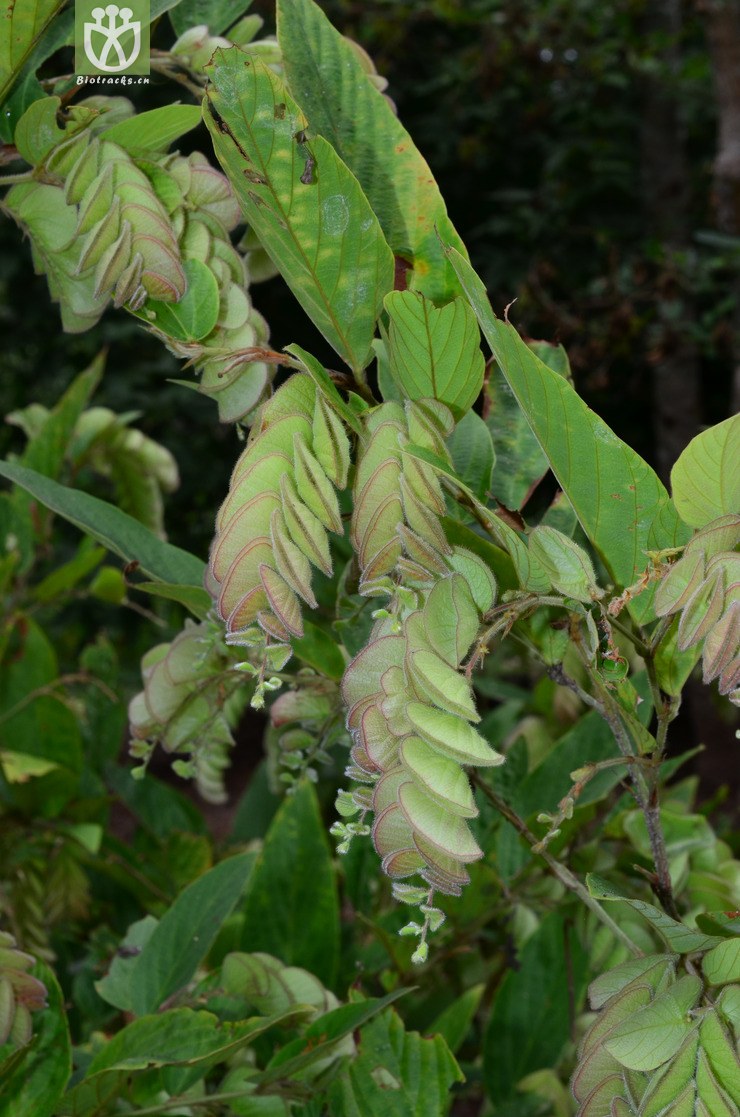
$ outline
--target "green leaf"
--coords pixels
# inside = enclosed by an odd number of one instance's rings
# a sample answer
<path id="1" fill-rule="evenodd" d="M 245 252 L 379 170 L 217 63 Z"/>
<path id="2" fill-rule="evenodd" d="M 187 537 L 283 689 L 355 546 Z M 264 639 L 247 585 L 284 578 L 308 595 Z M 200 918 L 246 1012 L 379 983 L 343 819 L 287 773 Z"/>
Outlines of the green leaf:
<path id="1" fill-rule="evenodd" d="M 552 748 L 543 758 L 511 791 L 512 806 L 525 818 L 537 812 L 554 810 L 572 786 L 571 772 L 587 764 L 617 757 L 620 753 L 610 729 L 597 712 L 591 711 L 579 719 L 576 724 L 558 739 Z M 578 800 L 579 807 L 598 801 L 625 777 L 626 767 L 605 768 L 588 782 Z M 647 681 L 644 677 L 640 682 L 640 691 L 644 701 L 639 707 L 641 718 L 649 720 L 652 709 Z"/>
<path id="2" fill-rule="evenodd" d="M 163 152 L 175 141 L 199 125 L 202 118 L 200 105 L 171 104 L 137 114 L 115 124 L 105 131 L 105 140 L 109 140 L 128 151 L 137 153 L 147 151 Z"/>
<path id="3" fill-rule="evenodd" d="M 129 1100 L 129 1090 L 139 1074 L 157 1067 L 207 1067 L 227 1059 L 271 1027 L 288 1023 L 296 1017 L 294 1009 L 276 1016 L 250 1019 L 233 1023 L 222 1023 L 211 1013 L 184 1008 L 178 1008 L 134 1021 L 114 1036 L 96 1055 L 88 1067 L 85 1078 L 67 1093 L 55 1113 L 57 1117 L 103 1117 L 119 1100 Z"/>
<path id="4" fill-rule="evenodd" d="M 33 72 L 26 72 L 26 66 L 17 78 L 12 91 L 3 105 L 0 115 L 0 141 L 6 144 L 12 144 L 16 127 L 27 110 L 35 101 L 42 100 L 47 97 Z"/>
<path id="5" fill-rule="evenodd" d="M 637 958 L 630 958 L 598 976 L 589 987 L 589 999 L 592 1009 L 598 1009 L 627 986 L 651 971 L 658 979 L 650 982 L 655 989 L 669 968 L 674 971 L 679 956 L 675 954 L 651 954 Z"/>
<path id="6" fill-rule="evenodd" d="M 705 977 L 709 984 L 716 986 L 732 983 L 740 983 L 740 938 L 725 939 L 705 955 L 702 961 L 702 969 Z"/>
<path id="7" fill-rule="evenodd" d="M 657 680 L 662 691 L 671 696 L 680 696 L 687 680 L 701 655 L 703 646 L 701 641 L 684 651 L 678 650 L 677 641 L 680 616 L 676 616 L 658 645 L 655 655 L 654 662 Z"/>
<path id="8" fill-rule="evenodd" d="M 485 984 L 480 984 L 471 987 L 458 997 L 437 1017 L 428 1030 L 431 1035 L 438 1034 L 444 1038 L 452 1054 L 456 1054 L 463 1043 L 469 1031 L 479 1007 L 485 990 Z"/>
<path id="9" fill-rule="evenodd" d="M 72 43 L 74 30 L 74 7 L 70 6 L 56 15 L 46 27 L 27 56 L 25 62 L 14 78 L 11 90 L 3 104 L 3 111 L 0 115 L 0 137 L 7 143 L 13 142 L 15 128 L 26 110 L 33 102 L 47 97 L 36 76 L 37 72 L 43 63 L 61 47 Z"/>
<path id="10" fill-rule="evenodd" d="M 292 646 L 297 657 L 320 673 L 332 679 L 341 680 L 346 664 L 338 643 L 330 635 L 313 623 L 304 620 L 304 636 L 292 639 Z"/>
<path id="11" fill-rule="evenodd" d="M 0 24 L 3 28 L 3 33 L 0 37 L 0 103 L 4 101 L 5 96 L 23 67 L 33 48 L 56 13 L 63 6 L 64 0 L 26 0 L 22 3 L 15 0 L 1 0 L 0 5 Z"/>
<path id="12" fill-rule="evenodd" d="M 493 313 L 482 283 L 469 264 L 452 248 L 447 251 L 474 309 L 487 340 L 560 485 L 572 503 L 582 527 L 618 587 L 633 585 L 647 565 L 647 551 L 675 547 L 685 543 L 689 535 L 662 483 L 647 463 L 627 445 L 583 402 L 568 382 L 538 359 L 509 323 L 498 320 Z M 652 589 L 637 596 L 628 606 L 637 622 L 653 620 Z"/>
<path id="13" fill-rule="evenodd" d="M 671 472 L 671 486 L 675 505 L 681 518 L 692 527 L 699 528 L 724 515 L 737 513 L 740 506 L 740 416 L 735 415 L 701 433 L 692 440 L 678 458 Z"/>
<path id="14" fill-rule="evenodd" d="M 157 919 L 150 914 L 130 926 L 112 962 L 108 973 L 100 980 L 95 983 L 95 988 L 99 996 L 109 1004 L 125 1012 L 132 1012 L 133 991 L 132 986 L 132 977 L 142 949 L 145 947 L 158 923 Z"/>
<path id="15" fill-rule="evenodd" d="M 69 771 L 80 772 L 83 766 L 82 744 L 78 722 L 71 710 L 61 701 L 62 691 L 52 685 L 58 677 L 58 662 L 52 643 L 34 620 L 23 617 L 17 627 L 18 644 L 0 668 L 0 714 L 2 718 L 2 749 L 47 760 Z"/>
<path id="16" fill-rule="evenodd" d="M 169 839 L 176 831 L 203 834 L 205 829 L 202 816 L 195 806 L 181 793 L 148 774 L 145 780 L 137 781 L 131 778 L 130 771 L 124 768 L 111 766 L 106 772 L 106 781 L 129 811 L 137 818 L 147 831 L 160 840 Z"/>
<path id="17" fill-rule="evenodd" d="M 562 917 L 556 912 L 545 917 L 537 930 L 527 940 L 519 956 L 519 968 L 506 974 L 496 995 L 484 1041 L 484 1076 L 489 1094 L 495 1105 L 514 1095 L 518 1081 L 533 1071 L 554 1065 L 570 1037 L 571 1026 L 569 1004 L 579 1011 L 586 985 L 588 959 L 572 927 L 568 930 Z"/>
<path id="18" fill-rule="evenodd" d="M 268 952 L 287 964 L 303 967 L 316 975 L 326 986 L 331 987 L 335 979 L 339 945 L 339 908 L 332 858 L 312 784 L 304 782 L 284 801 L 273 820 L 251 876 L 243 908 L 244 925 L 240 947 L 247 952 Z"/>
<path id="19" fill-rule="evenodd" d="M 586 884 L 591 895 L 600 900 L 607 901 L 622 901 L 628 904 L 652 924 L 655 929 L 661 934 L 671 950 L 681 953 L 688 953 L 704 950 L 708 950 L 724 941 L 719 937 L 702 934 L 673 919 L 657 908 L 643 901 L 630 899 L 623 896 L 606 880 L 594 874 L 586 874 Z"/>
<path id="20" fill-rule="evenodd" d="M 99 384 L 103 373 L 105 358 L 101 353 L 88 368 L 77 376 L 47 416 L 37 433 L 30 439 L 20 459 L 22 466 L 54 479 L 59 476 L 76 424 Z"/>
<path id="21" fill-rule="evenodd" d="M 492 486 L 492 490 L 497 500 L 510 509 L 520 509 L 524 504 L 528 495 L 547 471 L 548 464 L 537 439 L 498 364 L 495 360 L 491 365 L 489 377 L 486 388 L 486 424 L 491 434 L 496 454 L 497 467 Z"/>
<path id="22" fill-rule="evenodd" d="M 394 261 L 377 220 L 356 178 L 322 136 L 300 143 L 309 125 L 279 78 L 268 67 L 236 48 L 217 50 L 207 70 L 211 81 L 204 105 L 204 114 L 218 159 L 231 182 L 247 219 L 305 311 L 328 341 L 353 370 L 361 371 L 372 357 L 371 344 L 384 295 L 393 287 Z"/>
<path id="23" fill-rule="evenodd" d="M 629 1069 L 641 1071 L 653 1070 L 664 1063 L 676 1053 L 695 1024 L 687 1015 L 698 999 L 702 988 L 701 980 L 692 974 L 681 978 L 664 993 L 658 996 L 648 1005 L 635 1013 L 612 1031 L 604 1042 L 605 1049 Z"/>
<path id="24" fill-rule="evenodd" d="M 142 1017 L 119 1032 L 98 1052 L 88 1067 L 87 1077 L 91 1077 L 100 1071 L 119 1068 L 131 1071 L 155 1066 L 191 1064 L 225 1051 L 262 1032 L 274 1022 L 269 1019 L 240 1021 L 236 1024 L 223 1024 L 212 1013 L 184 1008 L 178 1008 L 158 1014 Z"/>
<path id="25" fill-rule="evenodd" d="M 144 573 L 156 581 L 202 587 L 205 564 L 193 555 L 160 539 L 136 520 L 104 501 L 85 493 L 62 485 L 34 471 L 12 463 L 0 461 L 0 475 L 23 488 L 52 511 L 62 516 L 127 562 L 136 562 Z"/>
<path id="26" fill-rule="evenodd" d="M 300 1037 L 279 1050 L 270 1061 L 266 1071 L 261 1077 L 262 1085 L 292 1076 L 307 1069 L 310 1065 L 324 1059 L 328 1050 L 340 1040 L 356 1031 L 379 1014 L 391 1004 L 407 994 L 410 990 L 398 989 L 382 998 L 373 998 L 344 1005 L 323 1014 L 313 1021 Z"/>
<path id="27" fill-rule="evenodd" d="M 303 1005 L 315 1011 L 307 1015 L 309 1019 L 336 1006 L 336 998 L 324 988 L 315 976 L 300 968 L 285 966 L 278 960 L 264 953 L 250 954 L 237 952 L 226 955 L 221 970 L 221 985 L 228 995 L 242 997 L 261 1014 L 267 1014 L 297 1005 Z"/>
<path id="28" fill-rule="evenodd" d="M 448 1110 L 450 1089 L 453 1083 L 463 1081 L 463 1076 L 443 1037 L 439 1035 L 427 1039 L 414 1032 L 406 1032 L 398 1015 L 392 1009 L 362 1029 L 358 1055 L 346 1063 L 344 1069 L 330 1084 L 329 1093 L 331 1112 L 347 1117 L 444 1117 Z"/>
<path id="29" fill-rule="evenodd" d="M 197 586 L 158 582 L 137 582 L 132 586 L 137 590 L 158 597 L 175 601 L 183 605 L 198 619 L 205 619 L 213 604 L 210 594 L 204 589 Z"/>
<path id="30" fill-rule="evenodd" d="M 390 318 L 387 342 L 391 373 L 406 398 L 413 400 L 435 398 L 448 406 L 456 419 L 462 418 L 476 400 L 482 388 L 485 362 L 480 347 L 480 334 L 474 313 L 464 299 L 458 298 L 440 308 L 422 295 L 411 291 L 393 291 L 385 297 L 384 304 Z"/>
<path id="31" fill-rule="evenodd" d="M 328 141 L 358 179 L 378 218 L 393 253 L 412 265 L 407 285 L 439 303 L 447 302 L 461 290 L 454 273 L 446 259 L 439 238 L 465 252 L 464 246 L 449 220 L 443 198 L 427 164 L 386 99 L 371 82 L 353 47 L 336 31 L 318 5 L 309 0 L 277 0 L 278 37 L 289 88 L 314 129 Z"/>
<path id="32" fill-rule="evenodd" d="M 71 1044 L 64 1006 L 64 997 L 53 971 L 43 963 L 37 963 L 30 972 L 44 983 L 48 991 L 48 1007 L 34 1016 L 34 1039 L 20 1059 L 15 1061 L 9 1075 L 3 1078 L 0 1091 L 0 1117 L 49 1117 L 57 1112 L 57 1105 L 63 1093 L 72 1069 Z"/>
<path id="33" fill-rule="evenodd" d="M 65 132 L 57 123 L 57 115 L 61 107 L 60 97 L 44 97 L 33 102 L 19 120 L 14 133 L 14 141 L 18 152 L 25 161 L 33 166 L 41 162 L 46 154 L 56 145 L 65 139 Z"/>
<path id="34" fill-rule="evenodd" d="M 738 1098 L 737 1086 L 740 1075 L 740 1059 L 717 1012 L 708 1010 L 700 1023 L 700 1042 L 711 1066 L 712 1071 L 723 1088 L 731 1092 L 734 1101 Z M 713 1117 L 712 1112 L 705 1111 L 708 1117 Z"/>
<path id="35" fill-rule="evenodd" d="M 220 35 L 234 23 L 251 5 L 251 0 L 200 0 L 179 0 L 170 12 L 170 21 L 177 35 L 181 36 L 187 29 L 206 24 L 211 35 Z"/>
<path id="36" fill-rule="evenodd" d="M 218 284 L 215 276 L 209 267 L 198 259 L 190 259 L 184 263 L 187 286 L 184 296 L 177 302 L 162 302 L 149 299 L 137 317 L 154 326 L 165 334 L 181 341 L 190 342 L 199 341 L 211 333 L 217 322 L 220 304 Z"/>
<path id="37" fill-rule="evenodd" d="M 255 839 L 264 837 L 275 814 L 282 800 L 270 790 L 266 761 L 261 761 L 251 776 L 249 783 L 235 811 L 230 836 L 232 842 L 245 844 Z"/>
<path id="38" fill-rule="evenodd" d="M 245 853 L 222 861 L 187 887 L 163 916 L 138 958 L 131 980 L 133 1012 L 141 1016 L 154 1011 L 170 996 L 186 985 L 209 950 L 224 921 L 234 908 L 252 870 L 255 857 L 254 853 Z"/>
<path id="39" fill-rule="evenodd" d="M 447 443 L 455 471 L 457 474 L 482 502 L 486 503 L 490 499 L 491 485 L 491 476 L 495 460 L 494 449 L 490 433 L 484 421 L 473 411 L 469 411 L 456 426 Z"/>

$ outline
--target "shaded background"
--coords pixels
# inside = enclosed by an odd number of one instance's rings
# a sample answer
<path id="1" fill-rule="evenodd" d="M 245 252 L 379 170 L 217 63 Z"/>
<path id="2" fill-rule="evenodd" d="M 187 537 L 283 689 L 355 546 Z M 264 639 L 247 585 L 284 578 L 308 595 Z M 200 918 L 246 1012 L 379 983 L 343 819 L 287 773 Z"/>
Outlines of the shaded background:
<path id="1" fill-rule="evenodd" d="M 524 333 L 565 344 L 580 394 L 668 480 L 671 464 L 691 436 L 737 410 L 740 352 L 740 2 L 733 0 L 682 3 L 678 0 L 622 0 L 605 6 L 597 0 L 331 1 L 321 5 L 334 24 L 365 46 L 386 78 L 400 116 L 430 163 L 476 268 L 486 281 L 497 313 L 516 298 L 511 318 Z M 104 343 L 109 350 L 106 378 L 96 401 L 119 410 L 140 409 L 139 426 L 172 450 L 181 466 L 182 488 L 168 504 L 168 529 L 171 540 L 204 556 L 238 448 L 233 430 L 217 427 L 215 406 L 166 381 L 179 373 L 177 363 L 129 317 L 109 311 L 95 332 L 71 337 L 62 335 L 43 280 L 34 275 L 16 227 L 4 219 L 0 223 L 0 312 L 3 336 L 2 415 L 35 399 L 50 405 Z M 270 322 L 275 348 L 297 341 L 325 358 L 328 350 L 278 279 L 253 289 L 254 301 Z M 690 686 L 685 717 L 687 743 L 712 736 L 731 741 L 732 733 L 714 710 L 711 690 Z M 155 76 L 137 106 L 143 109 L 172 99 L 172 88 Z M 0 454 L 20 447 L 19 432 L 1 426 Z M 174 40 L 165 17 L 155 32 L 153 44 L 165 48 Z M 182 151 L 209 146 L 204 128 L 182 143 Z M 259 0 L 253 6 L 272 31 L 272 3 Z M 64 57 L 56 56 L 47 72 L 58 73 Z M 711 786 L 723 775 L 704 772 Z"/>

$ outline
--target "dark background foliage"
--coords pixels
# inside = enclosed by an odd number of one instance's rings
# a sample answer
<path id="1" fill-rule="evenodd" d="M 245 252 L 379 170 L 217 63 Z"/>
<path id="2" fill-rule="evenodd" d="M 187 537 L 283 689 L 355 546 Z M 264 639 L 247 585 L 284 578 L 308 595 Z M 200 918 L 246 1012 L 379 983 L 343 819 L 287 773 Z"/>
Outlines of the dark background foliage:
<path id="1" fill-rule="evenodd" d="M 705 17 L 690 4 L 629 0 L 603 6 L 588 0 L 442 2 L 330 0 L 322 6 L 334 23 L 366 47 L 389 82 L 388 92 L 439 180 L 450 211 L 499 312 L 516 298 L 512 319 L 528 335 L 561 341 L 568 349 L 579 390 L 616 430 L 666 475 L 679 450 L 700 428 L 730 414 L 732 392 L 734 287 L 739 257 L 733 240 L 718 238 L 712 167 L 716 152 L 716 107 Z M 196 398 L 165 383 L 177 366 L 133 322 L 108 312 L 101 338 L 109 348 L 108 373 L 100 401 L 124 409 L 147 397 L 147 429 L 175 452 L 186 443 L 193 452 L 179 455 L 188 507 L 173 503 L 169 529 L 173 538 L 202 551 L 209 541 L 212 510 L 220 498 L 232 456 L 232 434 L 224 431 L 214 454 L 212 417 Z M 33 277 L 28 257 L 17 251 L 18 232 L 5 221 L 1 228 L 5 374 L 0 392 L 3 413 L 26 400 L 30 374 L 38 397 L 51 401 L 100 344 L 101 335 L 61 338 L 41 280 Z M 274 280 L 256 291 L 256 302 L 269 319 L 276 347 L 294 341 L 317 344 L 310 324 L 298 323 L 281 281 Z M 155 77 L 144 108 L 162 98 Z M 166 47 L 171 31 L 160 26 L 155 41 Z M 269 22 L 272 5 L 258 1 L 254 6 Z M 205 137 L 195 133 L 188 142 L 196 148 Z"/>
<path id="2" fill-rule="evenodd" d="M 717 6 L 698 7 L 680 0 L 623 0 L 606 6 L 589 0 L 476 0 L 472 3 L 441 0 L 329 0 L 321 6 L 336 25 L 366 47 L 389 82 L 388 93 L 438 178 L 451 215 L 487 285 L 498 314 L 513 300 L 512 319 L 525 334 L 565 344 L 579 390 L 588 402 L 668 480 L 670 467 L 684 445 L 702 428 L 733 413 L 733 368 L 739 364 L 738 317 L 740 206 L 727 208 L 716 173 L 721 52 L 710 50 L 712 34 L 728 47 L 728 26 L 716 28 Z M 118 410 L 142 408 L 141 427 L 176 453 L 183 483 L 169 504 L 167 528 L 173 541 L 204 555 L 237 449 L 233 430 L 217 427 L 214 408 L 167 379 L 178 375 L 177 363 L 131 319 L 111 311 L 91 335 L 62 336 L 42 278 L 35 277 L 14 225 L 0 223 L 0 313 L 5 339 L 0 414 L 34 399 L 51 404 L 103 343 L 108 349 L 107 375 L 97 400 Z M 275 348 L 297 341 L 331 362 L 329 351 L 306 318 L 302 320 L 280 279 L 255 288 L 254 300 L 270 323 Z M 704 689 L 693 687 L 686 709 L 694 708 L 686 739 L 732 733 L 717 720 Z M 165 102 L 172 93 L 156 74 L 137 107 Z M 0 428 L 0 452 L 20 446 L 19 432 Z M 182 150 L 208 147 L 204 128 L 186 137 Z M 155 32 L 154 45 L 168 47 L 173 35 L 165 18 Z M 272 31 L 273 4 L 259 0 L 253 6 Z M 46 67 L 57 74 L 65 56 L 57 55 Z"/>

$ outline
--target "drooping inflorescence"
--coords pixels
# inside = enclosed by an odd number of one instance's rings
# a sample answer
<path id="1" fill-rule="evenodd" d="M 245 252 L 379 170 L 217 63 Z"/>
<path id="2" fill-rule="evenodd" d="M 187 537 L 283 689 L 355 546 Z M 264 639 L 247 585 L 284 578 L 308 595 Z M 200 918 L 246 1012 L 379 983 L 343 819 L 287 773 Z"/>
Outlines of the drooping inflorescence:
<path id="1" fill-rule="evenodd" d="M 227 800 L 223 779 L 233 741 L 232 732 L 247 701 L 244 685 L 244 675 L 239 671 L 235 658 L 223 644 L 222 635 L 215 624 L 205 622 L 198 624 L 188 624 L 172 642 L 155 645 L 142 659 L 143 690 L 133 698 L 129 705 L 132 754 L 143 761 L 141 775 L 157 741 L 167 752 L 184 754 L 188 758 L 178 762 L 177 772 L 193 778 L 202 796 L 209 802 L 221 803 Z"/>
<path id="2" fill-rule="evenodd" d="M 342 533 L 342 524 L 336 490 L 346 486 L 349 463 L 349 441 L 342 425 L 308 375 L 297 374 L 281 387 L 264 407 L 251 432 L 250 438 L 232 473 L 229 492 L 218 513 L 208 572 L 208 583 L 215 600 L 217 612 L 226 625 L 228 642 L 249 643 L 261 634 L 265 640 L 283 644 L 303 633 L 301 600 L 312 609 L 317 606 L 312 587 L 312 566 L 329 575 L 333 571 L 327 532 Z"/>
<path id="3" fill-rule="evenodd" d="M 253 348 L 267 342 L 267 325 L 252 305 L 248 292 L 249 276 L 244 258 L 232 245 L 229 233 L 241 222 L 241 212 L 228 180 L 199 153 L 184 157 L 155 150 L 131 151 L 116 141 L 116 112 L 109 129 L 105 127 L 107 114 L 79 105 L 75 122 L 38 158 L 32 179 L 12 186 L 3 204 L 30 237 L 35 268 L 46 275 L 52 297 L 60 303 L 63 326 L 69 332 L 81 332 L 94 326 L 107 306 L 126 307 L 156 331 L 174 353 L 191 361 L 200 373 L 200 390 L 217 400 L 222 421 L 237 421 L 257 405 L 269 378 L 268 366 L 254 360 Z M 166 307 L 193 302 L 186 314 L 173 316 Z"/>
<path id="4" fill-rule="evenodd" d="M 359 593 L 378 600 L 375 625 L 365 648 L 349 663 L 341 687 L 352 744 L 348 775 L 354 784 L 337 801 L 343 820 L 333 827 L 344 851 L 353 835 L 371 832 L 366 817 L 373 815 L 372 836 L 385 872 L 397 881 L 419 874 L 426 900 L 435 890 L 457 895 L 469 878 L 465 865 L 482 855 L 466 821 L 478 815 L 465 767 L 499 764 L 502 760 L 473 727 L 478 720 L 470 680 L 460 669 L 496 596 L 496 582 L 484 562 L 471 552 L 448 543 L 444 530 L 445 497 L 434 467 L 422 458 L 425 451 L 448 463 L 445 441 L 454 425 L 446 405 L 431 399 L 379 405 L 362 413 L 353 472 L 353 508 L 348 533 L 356 558 Z M 344 532 L 336 492 L 347 486 L 351 445 L 339 415 L 310 375 L 293 375 L 263 408 L 233 473 L 229 493 L 218 514 L 207 579 L 230 642 L 282 646 L 303 633 L 302 606 L 316 607 L 310 567 L 332 574 L 329 534 Z"/>

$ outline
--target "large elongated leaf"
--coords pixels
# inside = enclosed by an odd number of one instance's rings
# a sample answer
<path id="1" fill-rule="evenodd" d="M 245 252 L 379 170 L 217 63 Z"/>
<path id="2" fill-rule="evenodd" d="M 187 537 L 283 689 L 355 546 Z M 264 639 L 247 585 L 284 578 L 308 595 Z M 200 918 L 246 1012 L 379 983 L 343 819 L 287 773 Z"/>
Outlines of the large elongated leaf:
<path id="1" fill-rule="evenodd" d="M 83 754 L 79 724 L 71 710 L 50 692 L 59 674 L 57 657 L 53 646 L 41 628 L 31 618 L 25 618 L 18 630 L 18 644 L 13 655 L 4 661 L 0 673 L 0 714 L 3 718 L 0 728 L 0 747 L 4 750 L 32 756 L 77 773 L 83 769 Z"/>
<path id="2" fill-rule="evenodd" d="M 137 562 L 142 572 L 154 580 L 185 585 L 202 586 L 205 564 L 195 556 L 160 539 L 135 519 L 104 501 L 85 493 L 60 484 L 34 471 L 13 463 L 0 461 L 0 475 L 23 488 L 48 508 L 60 515 L 128 562 Z"/>
<path id="3" fill-rule="evenodd" d="M 446 302 L 461 291 L 454 272 L 445 258 L 438 236 L 464 253 L 465 249 L 447 215 L 445 204 L 430 169 L 386 99 L 371 82 L 354 48 L 339 34 L 313 0 L 277 0 L 278 37 L 289 88 L 315 130 L 327 139 L 361 182 L 394 253 L 410 262 L 409 286 L 437 302 Z"/>
<path id="4" fill-rule="evenodd" d="M 104 356 L 100 355 L 92 363 L 90 367 L 77 376 L 50 413 L 37 433 L 30 439 L 21 459 L 23 466 L 55 479 L 59 475 L 74 428 L 83 410 L 100 382 L 104 366 Z"/>
<path id="5" fill-rule="evenodd" d="M 119 122 L 106 131 L 105 138 L 114 142 L 128 151 L 140 152 L 145 150 L 164 151 L 176 140 L 200 124 L 201 116 L 199 105 L 170 104 L 146 112 L 140 113 Z"/>
<path id="6" fill-rule="evenodd" d="M 398 1015 L 392 1009 L 362 1029 L 359 1056 L 347 1062 L 343 1072 L 331 1083 L 330 1092 L 332 1111 L 350 1117 L 441 1117 L 448 1112 L 450 1087 L 464 1078 L 442 1035 L 424 1038 L 415 1032 L 406 1032 Z"/>
<path id="7" fill-rule="evenodd" d="M 0 25 L 3 29 L 0 38 L 0 104 L 45 28 L 59 9 L 63 6 L 64 0 L 1 0 L 0 5 Z"/>
<path id="8" fill-rule="evenodd" d="M 204 105 L 204 114 L 218 159 L 229 178 L 250 224 L 304 309 L 337 352 L 355 371 L 363 369 L 372 356 L 371 343 L 384 296 L 393 286 L 393 256 L 359 182 L 323 137 L 304 140 L 308 122 L 279 78 L 267 66 L 236 48 L 217 50 L 208 69 L 211 82 Z"/>
<path id="9" fill-rule="evenodd" d="M 401 388 L 405 397 L 413 400 L 434 398 L 446 404 L 457 419 L 461 419 L 475 401 L 482 387 L 485 362 L 480 347 L 480 336 L 474 313 L 464 299 L 458 298 L 440 309 L 422 295 L 409 291 L 395 291 L 386 296 L 385 307 L 389 315 L 388 346 L 391 373 Z"/>
<path id="10" fill-rule="evenodd" d="M 736 513 L 740 507 L 740 415 L 736 415 L 702 432 L 691 441 L 676 461 L 671 473 L 671 484 L 674 502 L 683 520 L 693 528 L 701 528 L 714 519 L 728 513 Z"/>
<path id="11" fill-rule="evenodd" d="M 32 973 L 45 983 L 48 993 L 48 1007 L 35 1017 L 35 1038 L 11 1072 L 0 1084 L 0 1117 L 49 1117 L 57 1112 L 57 1104 L 64 1090 L 71 1072 L 71 1043 L 64 1008 L 64 997 L 52 970 L 43 964 L 37 964 Z"/>
<path id="12" fill-rule="evenodd" d="M 232 25 L 250 6 L 250 0 L 174 0 L 176 2 L 167 6 L 172 9 L 169 17 L 176 34 L 180 36 L 190 28 L 207 23 L 211 35 L 219 35 Z"/>
<path id="13" fill-rule="evenodd" d="M 493 439 L 497 461 L 497 466 L 492 485 L 493 494 L 502 504 L 511 509 L 520 509 L 532 490 L 547 471 L 548 464 L 537 439 L 498 364 L 494 360 L 486 386 L 487 407 L 486 422 Z M 530 342 L 529 347 L 554 371 L 567 377 L 568 365 L 562 347 L 549 345 L 541 342 Z"/>
<path id="14" fill-rule="evenodd" d="M 717 936 L 703 934 L 675 920 L 653 905 L 640 900 L 630 899 L 623 896 L 606 880 L 594 874 L 587 874 L 586 883 L 591 895 L 602 901 L 622 901 L 628 904 L 652 924 L 656 931 L 660 934 L 673 952 L 684 953 L 710 949 L 721 944 L 723 940 Z"/>
<path id="15" fill-rule="evenodd" d="M 287 1044 L 274 1055 L 260 1079 L 262 1085 L 292 1076 L 325 1058 L 328 1051 L 340 1040 L 358 1030 L 396 1001 L 407 994 L 410 990 L 398 989 L 382 998 L 373 998 L 342 1005 L 317 1017 L 301 1036 Z"/>
<path id="16" fill-rule="evenodd" d="M 624 442 L 585 404 L 568 382 L 538 359 L 510 324 L 495 318 L 482 283 L 468 262 L 452 248 L 447 251 L 496 359 L 547 458 L 557 480 L 571 502 L 583 528 L 618 587 L 633 585 L 648 563 L 647 551 L 678 546 L 686 542 L 690 533 L 680 519 L 667 492 L 650 466 Z M 653 620 L 652 591 L 645 591 L 633 600 L 629 607 L 638 623 Z"/>
<path id="17" fill-rule="evenodd" d="M 131 1009 L 139 1016 L 154 1011 L 169 997 L 191 979 L 198 965 L 206 955 L 222 924 L 235 905 L 245 885 L 254 862 L 254 853 L 245 853 L 221 862 L 186 888 L 178 897 L 162 918 L 139 956 L 131 979 L 132 999 Z"/>
<path id="18" fill-rule="evenodd" d="M 85 1078 L 66 1094 L 55 1112 L 55 1117 L 101 1117 L 110 1113 L 117 1100 L 129 1100 L 129 1092 L 138 1075 L 157 1067 L 203 1068 L 226 1059 L 273 1026 L 289 1023 L 296 1015 L 294 1008 L 278 1015 L 245 1020 L 234 1023 L 222 1023 L 211 1013 L 179 1008 L 136 1020 L 114 1036 L 97 1054 L 88 1068 Z"/>
<path id="19" fill-rule="evenodd" d="M 517 1082 L 526 1075 L 540 1068 L 553 1066 L 570 1036 L 569 1000 L 577 1013 L 586 987 L 587 957 L 575 934 L 567 931 L 563 918 L 556 912 L 545 917 L 537 931 L 528 939 L 520 954 L 518 969 L 507 973 L 497 993 L 484 1042 L 484 1073 L 489 1093 L 495 1104 L 514 1095 Z"/>
<path id="20" fill-rule="evenodd" d="M 337 891 L 330 851 L 312 785 L 305 782 L 282 804 L 273 820 L 249 882 L 244 908 L 244 921 L 241 948 L 248 952 L 266 952 L 278 957 L 285 963 L 302 967 L 313 973 L 328 987 L 335 980 L 339 943 L 339 915 Z"/>

